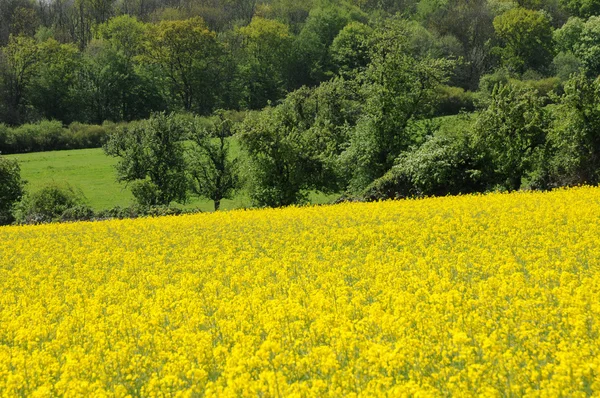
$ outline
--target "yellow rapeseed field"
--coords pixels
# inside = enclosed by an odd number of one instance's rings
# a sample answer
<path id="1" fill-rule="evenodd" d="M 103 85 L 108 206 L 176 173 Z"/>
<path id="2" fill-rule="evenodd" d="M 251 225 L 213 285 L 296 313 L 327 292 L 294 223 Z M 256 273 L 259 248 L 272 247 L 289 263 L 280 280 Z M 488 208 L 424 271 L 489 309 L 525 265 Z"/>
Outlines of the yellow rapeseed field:
<path id="1" fill-rule="evenodd" d="M 321 207 L 229 212 L 177 217 L 74 224 L 0 228 L 0 395 L 5 396 L 207 396 L 211 397 L 342 396 L 578 396 L 600 395 L 600 189 L 586 187 L 545 193 L 498 194 Z"/>

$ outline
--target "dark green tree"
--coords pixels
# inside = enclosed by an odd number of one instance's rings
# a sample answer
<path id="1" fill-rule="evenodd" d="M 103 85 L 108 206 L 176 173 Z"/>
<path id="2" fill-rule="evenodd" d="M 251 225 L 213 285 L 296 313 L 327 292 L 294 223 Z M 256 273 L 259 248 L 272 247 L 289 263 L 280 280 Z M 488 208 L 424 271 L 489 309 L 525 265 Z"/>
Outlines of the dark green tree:
<path id="1" fill-rule="evenodd" d="M 514 8 L 495 18 L 494 27 L 501 46 L 495 49 L 499 54 L 505 67 L 516 73 L 522 73 L 530 69 L 540 72 L 546 72 L 553 58 L 554 52 L 553 34 L 550 22 L 544 13 L 523 8 Z"/>
<path id="2" fill-rule="evenodd" d="M 542 100 L 535 90 L 508 84 L 496 86 L 492 93 L 489 104 L 478 116 L 474 127 L 475 145 L 488 157 L 491 177 L 490 185 L 497 185 L 510 191 L 520 189 L 527 174 L 532 171 L 534 162 L 545 144 L 548 119 Z"/>
<path id="3" fill-rule="evenodd" d="M 417 57 L 413 55 L 409 34 L 411 27 L 409 23 L 400 19 L 394 19 L 377 31 L 371 57 L 372 61 L 365 73 L 363 90 L 366 101 L 363 115 L 358 122 L 350 140 L 350 146 L 343 156 L 344 160 L 352 174 L 351 190 L 360 191 L 373 181 L 382 176 L 392 167 L 397 157 L 416 142 L 411 130 L 413 122 L 431 114 L 436 97 L 436 89 L 448 79 L 449 72 L 454 65 L 452 61 L 433 58 L 427 55 Z"/>
<path id="4" fill-rule="evenodd" d="M 184 137 L 184 129 L 180 120 L 174 114 L 158 113 L 152 115 L 149 120 L 116 129 L 109 137 L 104 149 L 107 155 L 114 156 L 120 158 L 116 166 L 118 181 L 130 183 L 134 183 L 132 191 L 139 204 L 148 206 L 157 205 L 168 205 L 172 202 L 184 203 L 187 198 L 187 183 L 183 141 Z"/>
<path id="5" fill-rule="evenodd" d="M 164 96 L 171 100 L 171 108 L 197 112 L 203 114 L 210 113 L 215 105 L 219 89 L 220 73 L 220 61 L 222 49 L 216 39 L 215 33 L 210 31 L 201 18 L 194 18 L 182 21 L 163 21 L 153 27 L 149 33 L 145 53 L 142 61 L 154 66 L 157 73 L 157 79 L 166 83 Z"/>
<path id="6" fill-rule="evenodd" d="M 188 167 L 192 192 L 199 197 L 213 200 L 215 211 L 219 211 L 222 199 L 231 199 L 235 191 L 239 187 L 238 164 L 238 159 L 232 157 L 231 144 L 233 133 L 232 129 L 233 125 L 232 121 L 225 116 L 224 112 L 217 112 L 214 124 L 207 129 L 195 118 L 190 127 L 189 137 L 192 143 L 188 153 Z"/>
<path id="7" fill-rule="evenodd" d="M 292 41 L 292 37 L 286 25 L 276 21 L 255 17 L 249 25 L 239 29 L 243 44 L 244 56 L 239 66 L 243 90 L 243 107 L 251 109 L 261 109 L 270 101 L 276 101 L 283 97 L 288 87 L 287 77 Z"/>
<path id="8" fill-rule="evenodd" d="M 0 225 L 6 225 L 14 220 L 12 213 L 14 206 L 22 197 L 24 193 L 24 188 L 25 182 L 21 179 L 20 168 L 16 160 L 10 160 L 0 155 Z"/>
<path id="9" fill-rule="evenodd" d="M 3 86 L 2 98 L 5 103 L 5 111 L 4 120 L 10 124 L 22 124 L 26 119 L 26 93 L 35 75 L 36 67 L 39 60 L 39 47 L 34 39 L 24 36 L 11 36 L 8 45 L 1 50 L 0 57 L 0 70 L 3 74 L 2 78 Z"/>
<path id="10" fill-rule="evenodd" d="M 61 44 L 52 38 L 39 44 L 39 61 L 36 65 L 35 72 L 28 94 L 32 106 L 45 118 L 51 120 L 59 120 L 67 125 L 82 115 L 82 108 L 76 98 L 75 88 L 82 64 L 81 55 L 76 46 L 72 44 Z"/>
<path id="11" fill-rule="evenodd" d="M 585 183 L 596 184 L 600 182 L 600 78 L 590 78 L 582 74 L 574 75 L 565 85 L 564 94 L 560 99 L 558 105 L 553 111 L 553 124 L 549 136 L 554 152 L 552 163 L 552 172 L 554 184 L 559 186 Z"/>

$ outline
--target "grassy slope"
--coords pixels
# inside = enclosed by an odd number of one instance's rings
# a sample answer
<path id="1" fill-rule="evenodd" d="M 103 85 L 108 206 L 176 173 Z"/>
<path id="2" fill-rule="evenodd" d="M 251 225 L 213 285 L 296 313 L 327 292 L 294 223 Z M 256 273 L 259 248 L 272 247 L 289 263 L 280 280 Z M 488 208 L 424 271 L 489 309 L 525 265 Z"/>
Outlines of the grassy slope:
<path id="1" fill-rule="evenodd" d="M 116 182 L 116 175 L 113 167 L 117 159 L 106 156 L 101 149 L 86 149 L 82 150 L 59 151 L 11 155 L 6 156 L 18 160 L 21 168 L 22 177 L 28 181 L 27 189 L 32 192 L 52 182 L 60 184 L 67 183 L 83 192 L 90 206 L 97 210 L 118 206 L 127 206 L 132 202 L 133 198 L 129 189 L 123 184 Z M 224 200 L 221 207 L 225 210 L 250 206 L 250 200 L 244 193 L 240 193 L 232 200 Z M 205 211 L 213 211 L 212 201 L 194 199 L 184 207 L 197 207 Z M 336 198 L 336 195 L 313 194 L 310 199 L 314 203 L 325 203 Z"/>

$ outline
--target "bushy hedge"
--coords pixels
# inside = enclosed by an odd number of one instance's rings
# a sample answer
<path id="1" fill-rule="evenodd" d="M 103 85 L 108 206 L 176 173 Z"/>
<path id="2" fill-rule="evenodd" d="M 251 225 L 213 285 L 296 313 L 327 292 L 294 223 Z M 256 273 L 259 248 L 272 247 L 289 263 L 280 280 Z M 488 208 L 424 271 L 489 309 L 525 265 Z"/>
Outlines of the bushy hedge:
<path id="1" fill-rule="evenodd" d="M 151 206 L 133 205 L 126 207 L 117 206 L 112 208 L 96 212 L 85 203 L 85 199 L 79 191 L 68 185 L 51 184 L 37 191 L 26 195 L 16 207 L 15 216 L 17 224 L 38 224 L 56 222 L 94 221 L 146 217 L 171 216 L 177 215 L 199 213 L 200 209 L 189 209 L 183 210 L 179 208 L 167 206 Z"/>
<path id="2" fill-rule="evenodd" d="M 57 121 L 42 121 L 34 124 L 27 124 L 13 128 L 0 124 L 0 153 L 9 154 L 74 149 L 97 148 L 102 146 L 108 135 L 116 126 L 114 123 L 106 122 L 102 125 L 89 125 L 78 123 L 73 123 L 67 127 L 63 127 L 61 123 Z"/>

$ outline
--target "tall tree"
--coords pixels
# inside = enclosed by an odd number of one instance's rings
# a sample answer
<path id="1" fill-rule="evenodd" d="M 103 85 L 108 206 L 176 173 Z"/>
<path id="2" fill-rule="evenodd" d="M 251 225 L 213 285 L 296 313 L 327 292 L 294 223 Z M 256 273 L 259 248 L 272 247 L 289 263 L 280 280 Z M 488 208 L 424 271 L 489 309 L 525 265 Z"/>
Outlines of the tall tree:
<path id="1" fill-rule="evenodd" d="M 502 59 L 503 64 L 512 71 L 522 73 L 530 69 L 540 72 L 546 72 L 554 55 L 554 47 L 551 24 L 547 17 L 541 12 L 520 8 L 515 8 L 499 16 L 494 19 L 494 27 L 501 44 L 497 49 Z"/>
<path id="2" fill-rule="evenodd" d="M 153 115 L 149 120 L 115 130 L 110 136 L 104 148 L 107 155 L 120 158 L 116 166 L 118 181 L 134 183 L 132 191 L 138 202 L 143 205 L 168 205 L 174 201 L 181 203 L 185 202 L 187 198 L 187 185 L 183 143 L 184 129 L 176 116 L 172 114 L 159 113 Z"/>
<path id="3" fill-rule="evenodd" d="M 68 124 L 80 116 L 81 108 L 77 102 L 74 91 L 81 65 L 81 55 L 77 48 L 74 44 L 61 44 L 52 38 L 39 44 L 39 59 L 29 93 L 31 103 L 42 116 L 48 119 L 55 119 Z"/>
<path id="4" fill-rule="evenodd" d="M 25 122 L 25 99 L 26 91 L 35 75 L 35 71 L 40 54 L 39 47 L 34 39 L 24 36 L 11 36 L 8 45 L 2 49 L 0 56 L 0 69 L 3 73 L 3 97 L 6 104 L 6 113 L 3 118 L 10 124 L 19 124 Z"/>
<path id="5" fill-rule="evenodd" d="M 532 165 L 538 152 L 545 142 L 548 120 L 543 105 L 543 100 L 534 89 L 521 88 L 510 85 L 498 85 L 494 88 L 488 107 L 478 115 L 475 125 L 475 145 L 479 146 L 482 152 L 489 156 L 492 175 L 495 183 L 509 190 L 520 190 L 524 176 L 532 169 Z"/>
<path id="6" fill-rule="evenodd" d="M 205 114 L 211 112 L 214 106 L 219 87 L 220 61 L 221 49 L 214 32 L 210 32 L 201 18 L 193 18 L 182 21 L 163 21 L 151 29 L 146 48 L 144 59 L 156 67 L 160 76 L 165 78 L 167 82 L 167 96 L 178 99 L 173 107 Z"/>
<path id="7" fill-rule="evenodd" d="M 189 153 L 189 171 L 191 179 L 191 189 L 194 194 L 200 197 L 209 199 L 214 202 L 214 210 L 219 211 L 222 199 L 230 199 L 239 185 L 238 170 L 238 159 L 232 157 L 230 142 L 233 134 L 233 122 L 225 116 L 223 112 L 217 112 L 216 120 L 212 126 L 205 128 L 196 117 L 192 123 L 189 137 L 192 143 Z"/>
<path id="8" fill-rule="evenodd" d="M 452 61 L 432 58 L 428 55 L 414 56 L 410 40 L 410 23 L 400 19 L 393 19 L 379 29 L 376 33 L 371 57 L 372 61 L 365 73 L 363 89 L 367 98 L 363 115 L 354 130 L 349 148 L 345 155 L 348 167 L 353 171 L 352 185 L 354 190 L 361 190 L 373 180 L 382 176 L 392 167 L 396 158 L 414 142 L 410 127 L 413 122 L 431 113 L 436 94 L 435 89 L 448 79 L 449 72 L 454 65 Z"/>
<path id="9" fill-rule="evenodd" d="M 249 25 L 238 30 L 242 37 L 244 50 L 244 59 L 240 65 L 240 72 L 244 94 L 244 106 L 251 109 L 261 109 L 270 101 L 275 101 L 283 97 L 288 87 L 286 77 L 289 64 L 292 37 L 286 25 L 276 21 L 255 17 Z"/>
<path id="10" fill-rule="evenodd" d="M 596 184 L 600 182 L 600 78 L 591 78 L 582 73 L 572 77 L 565 85 L 565 91 L 553 113 L 553 125 L 549 136 L 556 153 L 553 160 L 553 169 L 554 179 L 557 185 L 586 184 Z"/>
<path id="11" fill-rule="evenodd" d="M 24 193 L 24 186 L 25 182 L 21 179 L 20 168 L 16 160 L 10 160 L 0 156 L 0 225 L 4 225 L 13 221 L 12 210 L 15 203 L 21 199 Z"/>

